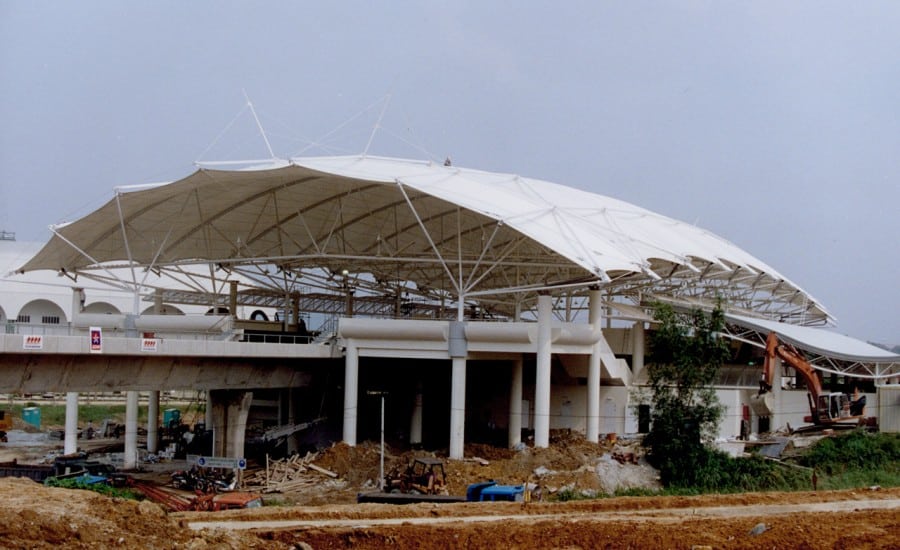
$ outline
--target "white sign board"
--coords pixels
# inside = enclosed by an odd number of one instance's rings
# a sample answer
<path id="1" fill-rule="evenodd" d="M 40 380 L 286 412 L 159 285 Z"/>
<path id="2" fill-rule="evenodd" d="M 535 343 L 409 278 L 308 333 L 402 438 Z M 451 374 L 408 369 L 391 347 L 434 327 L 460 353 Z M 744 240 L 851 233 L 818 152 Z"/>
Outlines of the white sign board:
<path id="1" fill-rule="evenodd" d="M 28 350 L 39 350 L 43 349 L 43 339 L 42 335 L 25 335 L 23 339 L 23 349 Z"/>
<path id="2" fill-rule="evenodd" d="M 142 338 L 141 343 L 141 352 L 157 352 L 159 345 L 159 339 L 151 338 Z"/>
<path id="3" fill-rule="evenodd" d="M 217 457 L 199 456 L 196 460 L 196 464 L 201 467 L 212 468 L 246 469 L 246 458 Z"/>

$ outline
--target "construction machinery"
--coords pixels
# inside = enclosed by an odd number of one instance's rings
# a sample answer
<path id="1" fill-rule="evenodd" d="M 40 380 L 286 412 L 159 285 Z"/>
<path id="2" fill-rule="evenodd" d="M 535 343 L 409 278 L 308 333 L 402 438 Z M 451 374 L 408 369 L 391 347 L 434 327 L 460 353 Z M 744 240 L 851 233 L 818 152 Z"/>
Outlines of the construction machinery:
<path id="1" fill-rule="evenodd" d="M 789 366 L 793 367 L 806 383 L 811 416 L 804 417 L 804 421 L 823 426 L 854 422 L 859 423 L 864 420 L 866 399 L 864 395 L 859 397 L 837 392 L 825 392 L 816 371 L 799 350 L 787 343 L 780 341 L 776 333 L 772 332 L 767 336 L 765 358 L 759 392 L 751 398 L 751 405 L 756 413 L 761 416 L 770 416 L 773 411 L 772 385 L 775 379 L 776 359 L 780 359 Z"/>
<path id="2" fill-rule="evenodd" d="M 384 491 L 357 494 L 357 503 L 374 503 L 405 504 L 425 502 L 434 503 L 442 503 L 488 501 L 509 501 L 522 502 L 525 498 L 525 487 L 521 485 L 500 485 L 492 480 L 469 485 L 465 497 L 447 494 L 444 461 L 438 458 L 416 458 L 403 470 L 396 468 L 385 475 Z"/>

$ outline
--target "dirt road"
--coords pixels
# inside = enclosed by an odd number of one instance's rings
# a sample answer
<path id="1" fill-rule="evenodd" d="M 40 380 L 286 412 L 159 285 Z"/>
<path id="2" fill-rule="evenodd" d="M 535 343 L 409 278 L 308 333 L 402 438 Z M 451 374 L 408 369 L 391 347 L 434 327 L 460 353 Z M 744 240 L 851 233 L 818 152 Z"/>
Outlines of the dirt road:
<path id="1" fill-rule="evenodd" d="M 316 548 L 381 548 L 389 544 L 401 548 L 536 548 L 692 548 L 699 547 L 728 548 L 900 548 L 900 489 L 885 491 L 847 491 L 823 493 L 769 493 L 692 497 L 619 498 L 561 503 L 533 503 L 526 506 L 510 503 L 421 504 L 404 506 L 374 505 L 303 507 L 233 513 L 211 517 L 198 514 L 179 514 L 182 525 L 211 532 L 251 532 L 263 539 L 290 545 L 302 542 Z"/>
<path id="2" fill-rule="evenodd" d="M 710 518 L 775 517 L 786 514 L 836 512 L 845 513 L 874 510 L 900 510 L 900 499 L 885 500 L 848 501 L 785 505 L 758 505 L 742 507 L 703 507 L 684 509 L 659 509 L 606 512 L 601 513 L 569 512 L 563 507 L 553 513 L 533 514 L 480 515 L 448 517 L 414 517 L 302 520 L 210 520 L 188 521 L 187 525 L 194 530 L 207 529 L 248 530 L 263 531 L 354 528 L 358 529 L 402 525 L 434 525 L 487 523 L 492 522 L 517 523 L 557 520 L 568 522 L 656 522 L 669 523 L 682 521 L 686 519 Z"/>
<path id="3" fill-rule="evenodd" d="M 445 548 L 783 548 L 900 548 L 900 489 L 793 493 L 762 493 L 689 497 L 628 497 L 553 503 L 462 503 L 458 504 L 279 506 L 216 513 L 202 512 L 167 514 L 156 504 L 107 498 L 91 492 L 44 487 L 26 479 L 0 478 L 0 547 L 17 548 L 276 548 Z"/>

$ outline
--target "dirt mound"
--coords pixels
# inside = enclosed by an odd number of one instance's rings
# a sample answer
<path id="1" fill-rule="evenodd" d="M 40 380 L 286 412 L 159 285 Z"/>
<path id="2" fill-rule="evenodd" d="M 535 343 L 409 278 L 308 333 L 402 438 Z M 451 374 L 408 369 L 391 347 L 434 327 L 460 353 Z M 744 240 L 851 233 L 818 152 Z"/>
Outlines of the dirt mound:
<path id="1" fill-rule="evenodd" d="M 385 446 L 385 473 L 395 469 L 402 470 L 417 457 L 438 457 L 446 459 L 447 490 L 451 495 L 464 495 L 469 484 L 492 479 L 501 484 L 516 484 L 531 483 L 540 486 L 544 495 L 554 494 L 561 490 L 591 496 L 601 493 L 609 494 L 624 488 L 659 488 L 658 473 L 643 460 L 643 450 L 638 441 L 613 443 L 604 441 L 599 444 L 587 442 L 581 434 L 566 430 L 551 432 L 550 447 L 536 448 L 523 444 L 517 450 L 476 443 L 465 444 L 463 460 L 447 460 L 446 451 L 400 450 Z M 313 463 L 338 474 L 343 483 L 324 482 L 275 497 L 285 503 L 311 505 L 355 502 L 357 492 L 377 489 L 379 478 L 380 443 L 366 441 L 352 447 L 344 443 L 337 443 L 319 453 Z M 620 460 L 625 456 L 632 460 Z"/>
<path id="2" fill-rule="evenodd" d="M 163 549 L 212 547 L 229 548 L 279 548 L 280 544 L 262 540 L 249 533 L 191 531 L 183 528 L 157 505 L 146 501 L 140 502 L 118 498 L 109 498 L 90 491 L 45 487 L 25 478 L 0 478 L 0 493 L 4 498 L 0 500 L 0 540 L 5 548 L 51 548 L 66 547 L 89 548 L 156 548 Z"/>

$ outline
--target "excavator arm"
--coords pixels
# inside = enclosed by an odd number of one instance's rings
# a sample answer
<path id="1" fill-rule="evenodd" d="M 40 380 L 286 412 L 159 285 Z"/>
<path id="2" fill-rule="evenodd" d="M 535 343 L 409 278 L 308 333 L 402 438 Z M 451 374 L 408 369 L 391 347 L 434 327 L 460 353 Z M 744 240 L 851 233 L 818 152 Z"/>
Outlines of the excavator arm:
<path id="1" fill-rule="evenodd" d="M 764 378 L 770 390 L 774 379 L 775 363 L 775 357 L 779 358 L 797 371 L 803 378 L 810 393 L 815 401 L 822 392 L 821 383 L 814 369 L 798 350 L 789 344 L 780 342 L 776 333 L 772 332 L 767 336 L 766 347 L 766 355 L 764 365 Z"/>
<path id="2" fill-rule="evenodd" d="M 794 346 L 780 341 L 776 333 L 770 332 L 766 339 L 766 352 L 759 392 L 750 402 L 761 417 L 772 413 L 771 389 L 774 382 L 777 358 L 793 368 L 804 380 L 809 393 L 809 403 L 811 415 L 807 420 L 819 425 L 849 418 L 856 418 L 864 414 L 865 396 L 852 400 L 844 394 L 824 394 L 820 379 L 814 368 Z"/>

